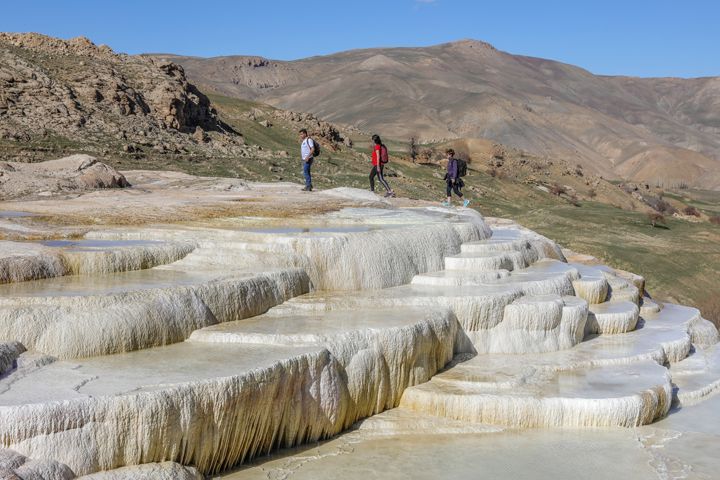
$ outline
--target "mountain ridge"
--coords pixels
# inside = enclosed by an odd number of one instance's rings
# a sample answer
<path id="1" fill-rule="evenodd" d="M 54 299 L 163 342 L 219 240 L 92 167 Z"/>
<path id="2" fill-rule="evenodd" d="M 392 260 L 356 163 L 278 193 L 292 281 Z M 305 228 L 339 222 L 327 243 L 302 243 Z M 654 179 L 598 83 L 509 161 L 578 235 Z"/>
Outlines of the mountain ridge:
<path id="1" fill-rule="evenodd" d="M 182 64 L 191 80 L 220 94 L 262 101 L 284 109 L 309 112 L 333 122 L 342 123 L 400 138 L 419 137 L 428 143 L 457 138 L 485 138 L 542 155 L 561 157 L 611 178 L 627 177 L 633 180 L 674 185 L 688 183 L 707 188 L 720 189 L 720 77 L 680 78 L 664 77 L 650 78 L 596 75 L 583 68 L 556 61 L 506 53 L 482 41 L 464 40 L 427 47 L 370 48 L 290 61 L 273 60 L 255 56 L 192 57 L 172 56 L 172 61 Z M 642 158 L 643 168 L 637 168 L 638 158 Z"/>

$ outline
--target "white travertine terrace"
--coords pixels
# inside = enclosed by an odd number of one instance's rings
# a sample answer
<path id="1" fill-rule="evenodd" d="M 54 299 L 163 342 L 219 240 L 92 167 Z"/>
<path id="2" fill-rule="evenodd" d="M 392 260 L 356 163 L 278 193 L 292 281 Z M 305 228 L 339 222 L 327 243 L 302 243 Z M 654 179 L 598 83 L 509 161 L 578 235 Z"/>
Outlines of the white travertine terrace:
<path id="1" fill-rule="evenodd" d="M 405 391 L 401 404 L 403 408 L 466 421 L 526 428 L 533 427 L 591 427 L 614 426 L 631 427 L 647 424 L 668 413 L 672 399 L 672 388 L 669 374 L 666 369 L 654 362 L 646 362 L 625 366 L 611 366 L 590 368 L 579 371 L 546 371 L 539 369 L 532 375 L 525 376 L 510 387 L 480 384 L 432 381 Z M 594 383 L 603 387 L 593 387 Z"/>
<path id="2" fill-rule="evenodd" d="M 65 240 L 28 243 L 18 242 L 0 241 L 0 284 L 56 277 L 66 275 L 90 275 L 146 269 L 174 262 L 182 258 L 195 248 L 194 244 L 185 242 L 120 241 Z"/>
<path id="3" fill-rule="evenodd" d="M 403 435 L 421 431 L 488 433 L 517 428 L 637 427 L 659 421 L 675 405 L 693 405 L 720 391 L 720 360 L 717 329 L 693 308 L 653 301 L 644 294 L 644 278 L 599 265 L 571 264 L 553 241 L 508 222 L 492 231 L 480 215 L 469 209 L 395 208 L 366 194 L 343 188 L 326 196 L 384 208 L 350 208 L 296 219 L 226 218 L 144 227 L 95 229 L 73 245 L 0 241 L 0 334 L 0 442 L 0 472 L 33 468 L 89 478 L 192 478 L 223 471 L 277 449 L 324 439 L 347 430 L 358 421 L 381 413 L 360 427 L 362 435 Z"/>
<path id="4" fill-rule="evenodd" d="M 609 290 L 609 285 L 607 280 L 602 272 L 596 268 L 583 265 L 573 264 L 573 266 L 579 270 L 580 278 L 573 280 L 573 288 L 575 289 L 576 295 L 584 299 L 590 304 L 597 304 L 605 302 L 608 296 Z"/>
<path id="5" fill-rule="evenodd" d="M 25 347 L 61 358 L 73 358 L 112 354 L 182 341 L 195 330 L 211 324 L 258 315 L 289 298 L 308 292 L 309 282 L 303 270 L 291 269 L 263 273 L 209 274 L 152 269 L 96 277 L 71 276 L 0 286 L 0 340 L 19 340 Z"/>
<path id="6" fill-rule="evenodd" d="M 618 301 L 591 305 L 589 309 L 587 334 L 597 333 L 610 334 L 626 333 L 635 329 L 639 318 L 639 308 L 637 304 L 630 301 L 622 300 Z"/>

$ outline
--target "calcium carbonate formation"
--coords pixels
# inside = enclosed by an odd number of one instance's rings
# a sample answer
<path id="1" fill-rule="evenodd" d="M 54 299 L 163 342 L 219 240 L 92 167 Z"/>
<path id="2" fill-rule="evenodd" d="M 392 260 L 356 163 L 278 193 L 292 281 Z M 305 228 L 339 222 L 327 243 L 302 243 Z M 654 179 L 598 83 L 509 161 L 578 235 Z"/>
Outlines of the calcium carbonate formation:
<path id="1" fill-rule="evenodd" d="M 693 308 L 655 302 L 645 295 L 643 277 L 603 266 L 569 263 L 556 243 L 511 223 L 491 229 L 480 215 L 469 209 L 380 208 L 352 208 L 263 226 L 260 219 L 229 218 L 194 224 L 95 230 L 80 240 L 63 242 L 0 242 L 0 440 L 0 474 L 46 478 L 134 478 L 194 478 L 224 470 L 271 451 L 329 437 L 350 428 L 356 421 L 394 408 L 403 419 L 440 417 L 467 425 L 531 428 L 647 425 L 666 415 L 672 404 L 695 404 L 720 389 L 720 359 L 717 330 Z"/>

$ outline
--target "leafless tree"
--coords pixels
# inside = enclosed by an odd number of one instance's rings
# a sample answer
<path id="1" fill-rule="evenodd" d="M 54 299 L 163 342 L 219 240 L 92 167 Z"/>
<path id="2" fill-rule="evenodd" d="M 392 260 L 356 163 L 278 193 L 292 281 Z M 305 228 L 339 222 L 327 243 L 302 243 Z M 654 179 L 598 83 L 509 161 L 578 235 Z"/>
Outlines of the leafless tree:
<path id="1" fill-rule="evenodd" d="M 409 147 L 409 154 L 413 163 L 416 163 L 416 159 L 418 155 L 419 151 L 415 135 L 410 138 Z"/>

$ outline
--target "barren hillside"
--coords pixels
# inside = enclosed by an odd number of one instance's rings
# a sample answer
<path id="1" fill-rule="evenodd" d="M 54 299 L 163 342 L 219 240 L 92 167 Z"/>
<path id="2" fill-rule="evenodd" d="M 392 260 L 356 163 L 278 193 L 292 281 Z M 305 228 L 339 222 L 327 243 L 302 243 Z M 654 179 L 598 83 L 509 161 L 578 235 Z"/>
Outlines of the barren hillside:
<path id="1" fill-rule="evenodd" d="M 61 145 L 102 153 L 121 151 L 132 154 L 145 152 L 166 153 L 196 153 L 206 155 L 230 154 L 239 155 L 243 150 L 243 138 L 219 120 L 207 97 L 188 81 L 181 66 L 156 59 L 116 54 L 108 47 L 95 45 L 88 39 L 79 37 L 67 41 L 37 34 L 0 34 L 0 143 L 3 147 L 0 152 L 4 159 L 36 159 L 38 152 Z"/>
<path id="2" fill-rule="evenodd" d="M 687 183 L 707 188 L 720 189 L 720 78 L 682 79 L 648 79 L 596 76 L 581 68 L 549 60 L 513 55 L 499 51 L 484 42 L 468 40 L 424 48 L 364 49 L 288 62 L 246 56 L 208 58 L 161 56 L 182 64 L 193 81 L 226 95 L 259 100 L 287 109 L 311 112 L 329 121 L 346 123 L 401 139 L 415 134 L 425 141 L 459 138 L 485 138 L 537 154 L 557 156 L 605 175 L 668 185 Z"/>

